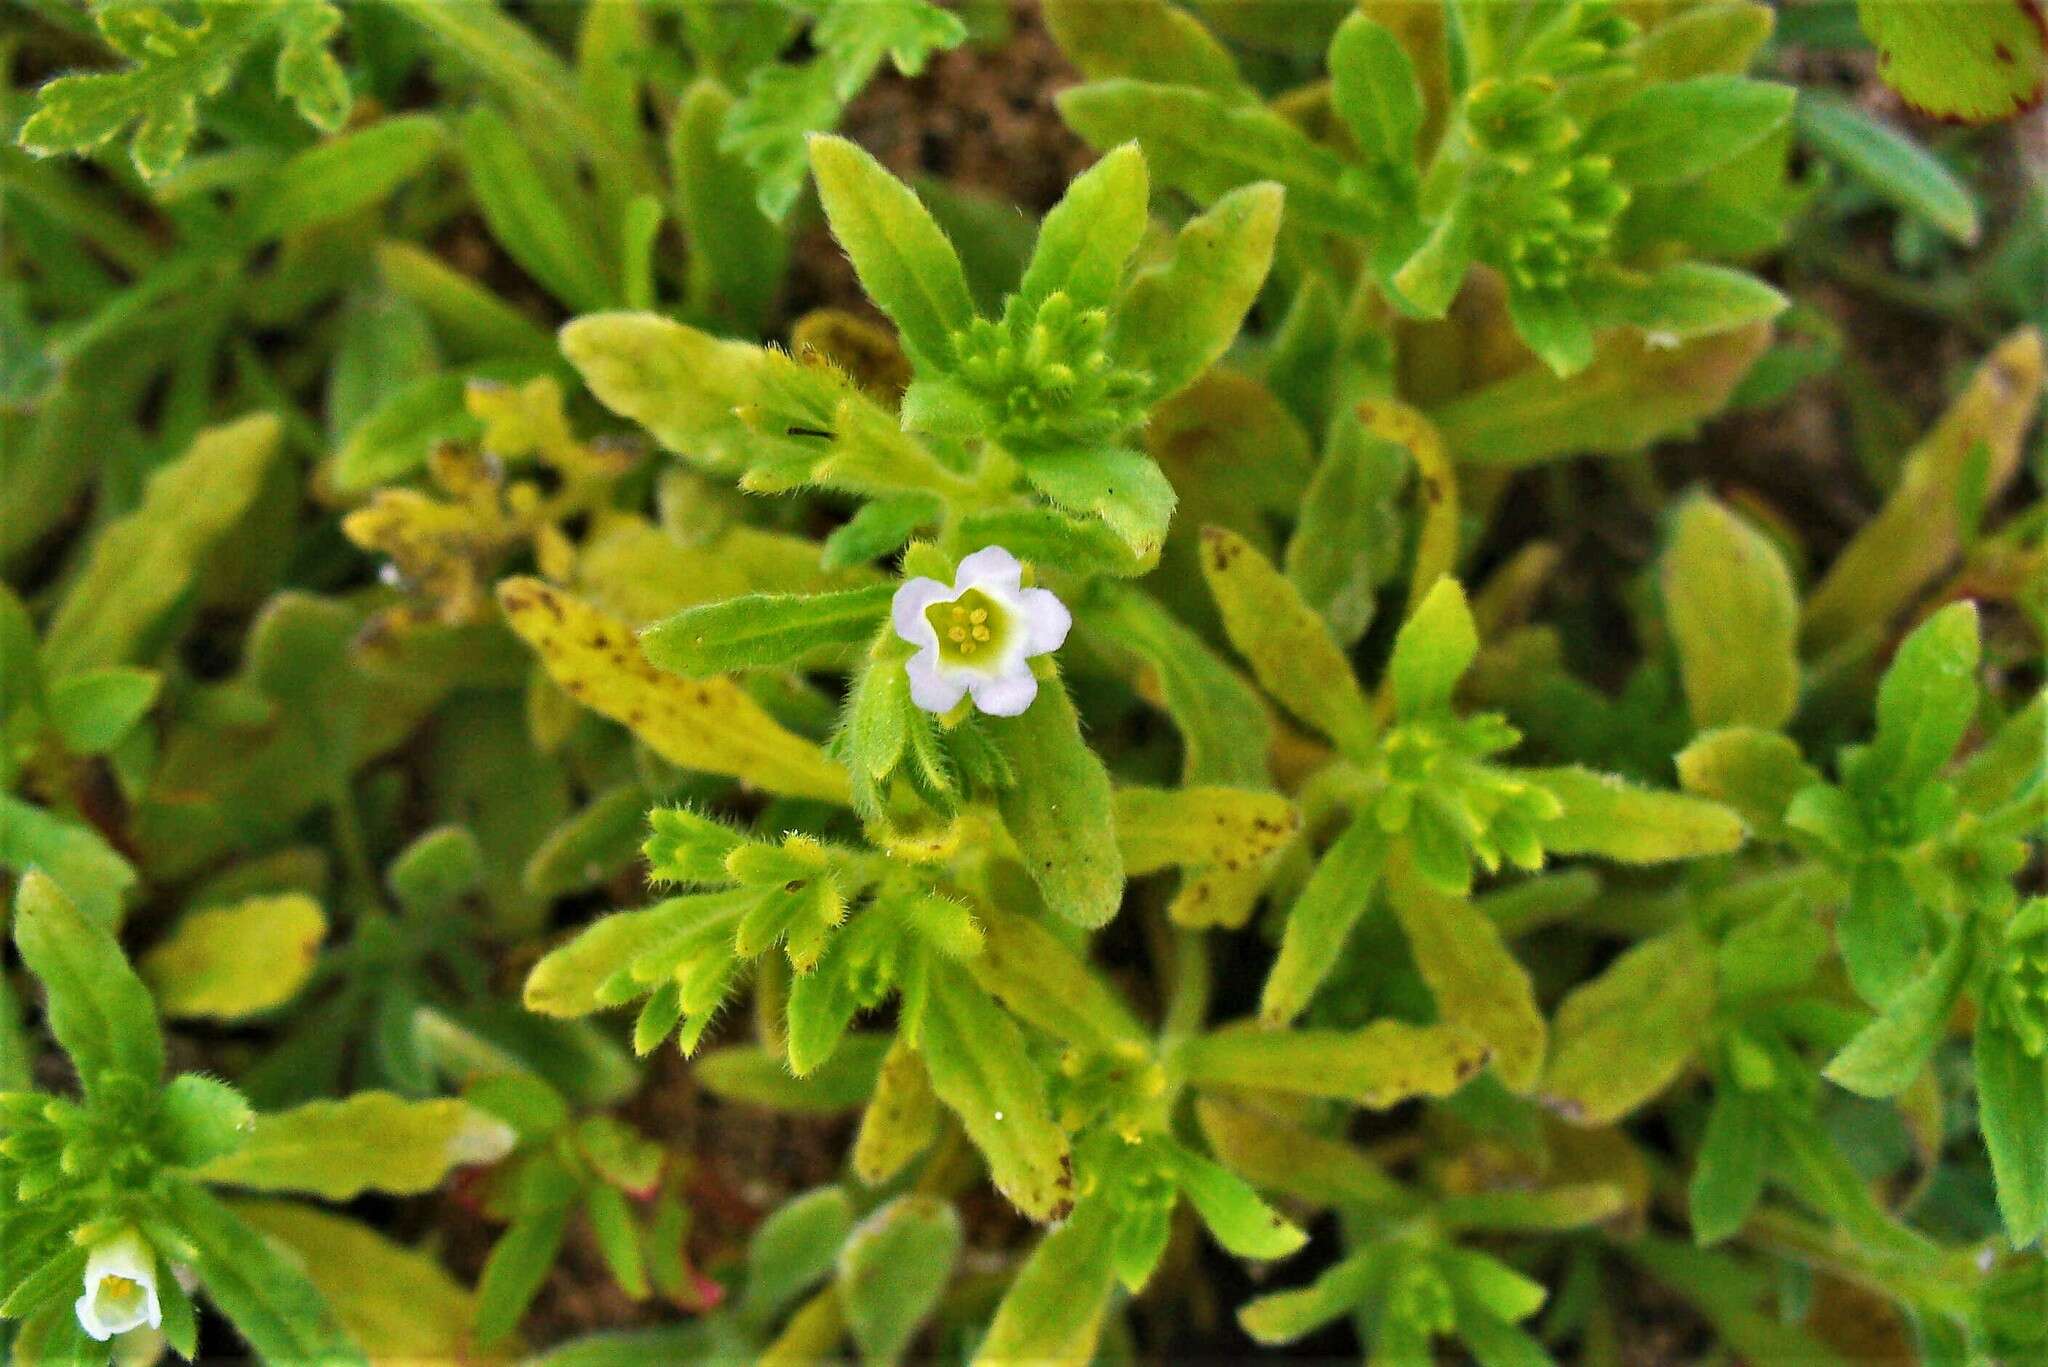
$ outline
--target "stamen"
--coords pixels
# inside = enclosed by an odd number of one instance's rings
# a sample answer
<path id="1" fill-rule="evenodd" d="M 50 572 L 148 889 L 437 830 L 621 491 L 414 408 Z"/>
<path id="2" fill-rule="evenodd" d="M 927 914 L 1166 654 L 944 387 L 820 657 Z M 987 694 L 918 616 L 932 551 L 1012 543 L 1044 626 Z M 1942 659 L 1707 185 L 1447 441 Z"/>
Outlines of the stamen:
<path id="1" fill-rule="evenodd" d="M 949 639 L 956 642 L 962 642 L 966 640 L 968 636 L 966 629 L 959 626 L 955 626 L 950 629 L 948 633 Z"/>
<path id="2" fill-rule="evenodd" d="M 972 634 L 975 641 L 987 641 L 991 639 L 991 634 L 988 628 L 984 625 L 976 625 L 973 629 Z"/>
<path id="3" fill-rule="evenodd" d="M 971 615 L 972 622 L 979 624 L 985 622 L 989 615 L 987 610 L 978 608 L 973 611 Z"/>

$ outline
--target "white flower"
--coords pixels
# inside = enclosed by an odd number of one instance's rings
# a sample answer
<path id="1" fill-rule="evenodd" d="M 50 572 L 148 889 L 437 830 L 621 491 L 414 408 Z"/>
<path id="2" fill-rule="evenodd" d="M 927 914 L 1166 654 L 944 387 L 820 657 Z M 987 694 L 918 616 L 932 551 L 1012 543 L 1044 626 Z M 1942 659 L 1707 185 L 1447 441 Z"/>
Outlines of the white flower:
<path id="1" fill-rule="evenodd" d="M 913 702 L 934 714 L 949 712 L 969 693 L 980 710 L 994 716 L 1017 716 L 1031 705 L 1038 687 L 1027 660 L 1062 646 L 1071 625 L 1071 612 L 1048 590 L 1022 588 L 1020 562 L 1004 548 L 991 545 L 961 560 L 952 586 L 922 576 L 904 583 L 893 598 L 892 617 L 895 633 L 920 649 L 906 664 Z"/>
<path id="2" fill-rule="evenodd" d="M 127 1230 L 92 1247 L 84 1275 L 84 1293 L 76 1302 L 76 1313 L 82 1327 L 98 1342 L 147 1324 L 151 1328 L 161 1327 L 162 1317 L 157 1287 L 155 1254 L 135 1230 Z"/>

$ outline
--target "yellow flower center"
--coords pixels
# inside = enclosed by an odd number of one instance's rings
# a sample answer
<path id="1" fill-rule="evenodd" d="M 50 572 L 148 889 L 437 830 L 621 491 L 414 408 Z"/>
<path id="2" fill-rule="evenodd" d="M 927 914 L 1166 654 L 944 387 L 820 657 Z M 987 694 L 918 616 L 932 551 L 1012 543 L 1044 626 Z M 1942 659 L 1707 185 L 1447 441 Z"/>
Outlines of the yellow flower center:
<path id="1" fill-rule="evenodd" d="M 1001 605 L 978 589 L 969 588 L 954 601 L 935 604 L 927 609 L 927 618 L 937 634 L 942 659 L 952 664 L 981 664 L 1000 654 L 1009 635 L 1009 617 Z"/>

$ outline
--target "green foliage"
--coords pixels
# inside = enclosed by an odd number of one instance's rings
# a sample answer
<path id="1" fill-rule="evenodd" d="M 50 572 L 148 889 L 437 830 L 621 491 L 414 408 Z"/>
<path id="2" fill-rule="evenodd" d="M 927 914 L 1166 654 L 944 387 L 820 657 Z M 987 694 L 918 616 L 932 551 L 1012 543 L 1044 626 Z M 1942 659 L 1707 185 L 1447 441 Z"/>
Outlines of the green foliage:
<path id="1" fill-rule="evenodd" d="M 2048 1199 L 2048 701 L 2039 410 L 2047 223 L 2000 132 L 1902 121 L 1838 75 L 1869 68 L 1945 118 L 1996 120 L 2034 94 L 2041 38 L 2028 4 L 1303 0 L 1045 0 L 1042 36 L 979 0 L 616 0 L 576 7 L 391 0 L 29 0 L 7 32 L 15 142 L 0 158 L 0 854 L 12 955 L 0 971 L 0 1349 L 23 1364 L 238 1352 L 266 1361 L 1078 1362 L 1230 1355 L 1250 1341 L 1387 1363 L 1603 1361 L 1674 1321 L 1707 1359 L 2029 1361 L 2038 1357 Z M 1082 81 L 1026 108 L 1048 36 Z"/>
<path id="2" fill-rule="evenodd" d="M 92 8 L 101 38 L 132 66 L 119 72 L 72 75 L 49 82 L 38 93 L 36 110 L 20 130 L 21 145 L 40 155 L 91 150 L 134 127 L 129 149 L 136 172 L 149 179 L 164 177 L 183 160 L 198 129 L 201 102 L 221 95 L 250 51 L 276 39 L 274 78 L 277 95 L 293 103 L 301 117 L 323 131 L 336 131 L 346 119 L 353 101 L 345 71 L 327 47 L 343 22 L 340 9 L 326 0 L 266 0 L 246 4 L 201 0 L 191 24 L 180 7 L 156 3 L 126 4 L 103 0 Z"/>

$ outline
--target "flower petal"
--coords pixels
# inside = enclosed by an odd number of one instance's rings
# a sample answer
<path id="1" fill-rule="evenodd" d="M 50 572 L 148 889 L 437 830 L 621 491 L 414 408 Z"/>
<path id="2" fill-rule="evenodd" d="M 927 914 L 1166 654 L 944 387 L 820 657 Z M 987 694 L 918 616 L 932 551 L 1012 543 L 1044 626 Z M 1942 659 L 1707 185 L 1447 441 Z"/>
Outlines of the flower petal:
<path id="1" fill-rule="evenodd" d="M 936 645 L 932 644 L 917 652 L 905 665 L 912 701 L 923 710 L 940 714 L 950 711 L 969 690 L 968 681 L 956 673 L 944 671 L 940 668 Z"/>
<path id="2" fill-rule="evenodd" d="M 1055 651 L 1063 645 L 1072 625 L 1072 614 L 1056 595 L 1045 589 L 1029 589 L 1020 591 L 1018 609 L 1023 620 L 1024 656 L 1035 656 Z"/>
<path id="3" fill-rule="evenodd" d="M 946 601 L 956 596 L 952 588 L 934 579 L 920 577 L 906 581 L 893 595 L 891 610 L 893 628 L 900 638 L 915 645 L 926 647 L 936 647 L 936 633 L 926 616 L 926 610 L 935 603 Z"/>
<path id="4" fill-rule="evenodd" d="M 1039 684 L 1028 666 L 1021 662 L 999 673 L 973 678 L 968 685 L 977 708 L 988 715 L 1003 717 L 1017 716 L 1027 710 L 1035 699 Z"/>
<path id="5" fill-rule="evenodd" d="M 976 587 L 1000 593 L 1004 598 L 1012 598 L 1020 591 L 1022 567 L 1016 557 L 1000 545 L 990 545 L 960 560 L 954 586 L 960 591 Z"/>

